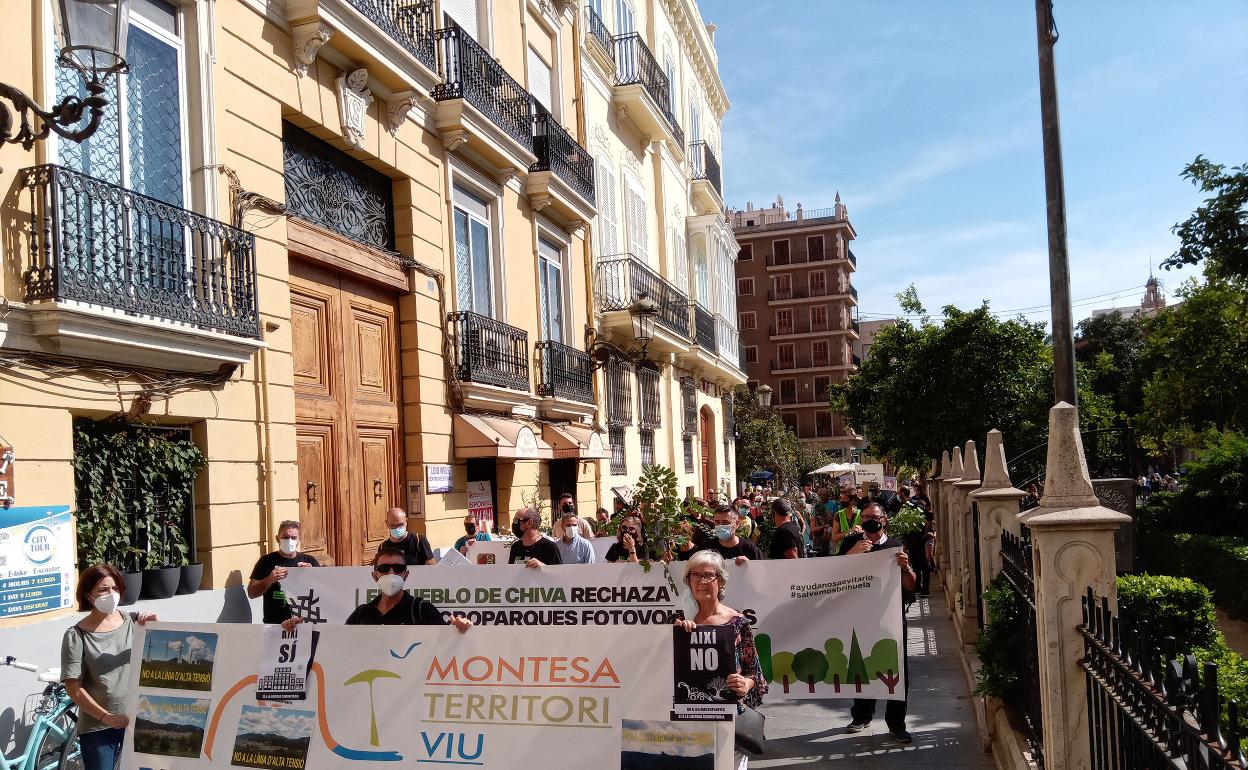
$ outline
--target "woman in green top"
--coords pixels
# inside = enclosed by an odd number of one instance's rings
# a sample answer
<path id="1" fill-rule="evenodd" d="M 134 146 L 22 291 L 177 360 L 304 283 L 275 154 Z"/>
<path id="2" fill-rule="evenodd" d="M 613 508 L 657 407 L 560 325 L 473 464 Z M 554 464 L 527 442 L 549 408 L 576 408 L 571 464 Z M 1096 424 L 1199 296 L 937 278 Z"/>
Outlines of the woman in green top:
<path id="1" fill-rule="evenodd" d="M 861 524 L 861 513 L 853 496 L 849 495 L 848 500 L 837 512 L 833 520 L 832 529 L 830 537 L 832 544 L 829 552 L 834 555 L 838 554 L 841 542 L 844 538 L 851 534 L 862 531 Z"/>
<path id="2" fill-rule="evenodd" d="M 94 565 L 81 572 L 76 592 L 79 610 L 89 612 L 88 616 L 67 630 L 63 639 L 61 655 L 61 673 L 67 692 L 78 708 L 78 729 L 84 770 L 113 770 L 130 720 L 123 710 L 130 680 L 129 669 L 135 622 L 144 623 L 157 619 L 153 612 L 125 613 L 115 610 L 126 584 L 121 574 L 110 565 Z"/>

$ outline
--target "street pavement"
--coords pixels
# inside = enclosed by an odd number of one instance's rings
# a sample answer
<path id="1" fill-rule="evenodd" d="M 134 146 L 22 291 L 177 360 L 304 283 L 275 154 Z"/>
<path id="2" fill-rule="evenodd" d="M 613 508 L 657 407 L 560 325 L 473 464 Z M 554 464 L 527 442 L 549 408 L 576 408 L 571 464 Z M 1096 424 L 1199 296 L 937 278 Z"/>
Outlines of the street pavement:
<path id="1" fill-rule="evenodd" d="M 937 768 L 952 770 L 996 770 L 992 756 L 980 749 L 970 694 L 957 657 L 955 633 L 946 613 L 944 595 L 936 592 L 930 599 L 922 598 L 910 608 L 908 647 L 911 680 L 907 726 L 914 739 L 911 745 L 901 745 L 889 736 L 883 718 L 883 703 L 878 704 L 875 719 L 865 731 L 851 735 L 844 730 L 850 721 L 848 700 L 809 700 L 765 703 L 762 710 L 766 715 L 767 754 L 749 759 L 749 768 L 834 767 L 840 770 L 859 768 Z"/>

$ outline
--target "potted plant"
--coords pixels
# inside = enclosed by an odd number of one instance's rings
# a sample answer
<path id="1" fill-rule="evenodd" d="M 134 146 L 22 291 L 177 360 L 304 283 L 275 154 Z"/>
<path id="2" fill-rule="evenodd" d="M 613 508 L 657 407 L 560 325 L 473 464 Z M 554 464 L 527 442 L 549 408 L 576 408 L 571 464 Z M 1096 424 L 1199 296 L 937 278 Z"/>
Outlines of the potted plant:
<path id="1" fill-rule="evenodd" d="M 143 577 L 144 597 L 152 599 L 166 599 L 175 595 L 180 587 L 182 572 L 182 567 L 187 563 L 187 545 L 178 523 L 171 516 L 155 516 L 157 526 L 154 530 L 157 537 L 150 544 Z"/>
<path id="2" fill-rule="evenodd" d="M 129 547 L 124 550 L 125 557 L 117 561 L 125 583 L 125 587 L 118 606 L 128 606 L 134 604 L 142 595 L 144 583 L 144 572 L 140 569 L 141 559 L 144 553 L 141 549 Z"/>

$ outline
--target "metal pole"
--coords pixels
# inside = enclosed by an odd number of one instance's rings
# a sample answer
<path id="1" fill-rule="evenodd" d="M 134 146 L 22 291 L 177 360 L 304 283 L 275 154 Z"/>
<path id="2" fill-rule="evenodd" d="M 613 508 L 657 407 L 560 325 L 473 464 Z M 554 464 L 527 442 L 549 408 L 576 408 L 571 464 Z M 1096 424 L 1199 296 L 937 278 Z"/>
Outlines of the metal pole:
<path id="1" fill-rule="evenodd" d="M 1046 198 L 1054 372 L 1055 401 L 1077 405 L 1077 394 L 1067 242 L 1067 233 L 1057 93 L 1053 48 L 1059 37 L 1052 16 L 1052 0 L 1036 0 L 1037 35 Z"/>

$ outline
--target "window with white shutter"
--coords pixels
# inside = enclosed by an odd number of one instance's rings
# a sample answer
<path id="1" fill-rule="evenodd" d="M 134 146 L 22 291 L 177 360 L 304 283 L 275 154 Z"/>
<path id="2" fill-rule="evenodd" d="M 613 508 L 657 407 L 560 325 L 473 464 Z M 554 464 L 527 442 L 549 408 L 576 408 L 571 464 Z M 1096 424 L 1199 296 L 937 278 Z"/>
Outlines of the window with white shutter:
<path id="1" fill-rule="evenodd" d="M 480 26 L 478 16 L 477 0 L 443 0 L 442 7 L 445 14 L 452 19 L 462 28 L 476 40 L 480 43 Z"/>
<path id="2" fill-rule="evenodd" d="M 598 208 L 598 235 L 599 257 L 609 257 L 619 253 L 618 238 L 618 227 L 616 177 L 610 164 L 602 159 L 598 159 L 596 176 L 597 188 L 596 200 Z"/>
<path id="3" fill-rule="evenodd" d="M 628 252 L 645 262 L 648 255 L 648 233 L 647 210 L 644 193 L 640 183 L 632 177 L 626 177 L 626 188 L 625 221 Z"/>
<path id="4" fill-rule="evenodd" d="M 528 90 L 537 101 L 549 112 L 554 113 L 553 87 L 553 76 L 551 67 L 547 64 L 536 50 L 530 47 L 528 51 Z"/>

